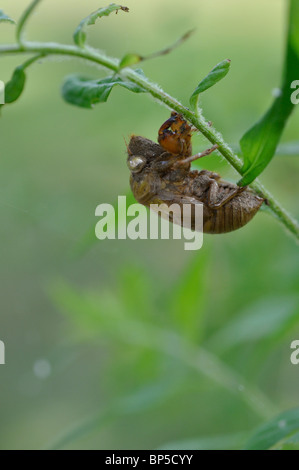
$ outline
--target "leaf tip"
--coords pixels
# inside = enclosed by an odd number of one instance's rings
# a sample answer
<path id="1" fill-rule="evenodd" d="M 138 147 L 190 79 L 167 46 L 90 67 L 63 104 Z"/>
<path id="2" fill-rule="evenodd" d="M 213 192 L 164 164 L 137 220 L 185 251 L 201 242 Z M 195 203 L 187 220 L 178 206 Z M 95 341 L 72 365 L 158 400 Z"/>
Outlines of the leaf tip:
<path id="1" fill-rule="evenodd" d="M 12 24 L 16 24 L 16 21 L 12 19 L 12 18 L 5 14 L 3 10 L 0 10 L 0 22 L 4 22 Z"/>

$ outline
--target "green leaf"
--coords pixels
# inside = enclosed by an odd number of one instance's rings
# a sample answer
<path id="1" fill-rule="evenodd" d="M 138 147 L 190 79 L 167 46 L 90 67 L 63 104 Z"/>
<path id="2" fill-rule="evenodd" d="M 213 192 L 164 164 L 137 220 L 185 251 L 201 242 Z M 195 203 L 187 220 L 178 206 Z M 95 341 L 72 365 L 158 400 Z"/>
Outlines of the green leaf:
<path id="1" fill-rule="evenodd" d="M 74 426 L 60 435 L 55 441 L 48 446 L 48 449 L 55 450 L 61 449 L 76 441 L 96 432 L 100 432 L 102 428 L 112 421 L 112 422 L 122 416 L 133 415 L 138 415 L 147 411 L 153 410 L 162 405 L 173 395 L 176 390 L 177 380 L 173 377 L 164 377 L 157 382 L 147 384 L 135 391 L 129 395 L 120 398 L 111 403 L 106 404 L 102 412 L 94 414 L 81 423 Z"/>
<path id="2" fill-rule="evenodd" d="M 286 438 L 282 440 L 274 446 L 273 445 L 272 450 L 299 450 L 299 432 L 296 432 L 296 433 L 286 437 Z"/>
<path id="3" fill-rule="evenodd" d="M 260 427 L 253 435 L 249 440 L 245 446 L 245 450 L 267 450 L 272 448 L 276 445 L 281 441 L 291 437 L 293 435 L 299 431 L 299 408 L 295 408 L 284 412 L 265 424 Z"/>
<path id="4" fill-rule="evenodd" d="M 206 284 L 207 277 L 206 272 L 209 256 L 208 250 L 203 253 L 200 251 L 197 255 L 193 257 L 185 272 L 181 274 L 179 280 L 172 288 L 169 298 L 167 298 L 168 310 L 175 320 L 177 327 L 181 334 L 193 340 L 198 338 L 202 325 L 202 315 L 204 311 Z"/>
<path id="5" fill-rule="evenodd" d="M 299 66 L 299 2 L 296 0 L 290 0 L 289 29 L 287 47 L 283 79 L 280 95 L 274 101 L 270 108 L 262 118 L 250 129 L 245 133 L 240 142 L 241 149 L 243 154 L 244 164 L 242 170 L 243 177 L 238 184 L 242 186 L 250 184 L 267 166 L 275 154 L 277 146 L 279 142 L 287 121 L 295 107 L 291 100 L 291 84 L 298 74 Z"/>
<path id="6" fill-rule="evenodd" d="M 132 82 L 123 79 L 119 77 L 112 76 L 102 79 L 94 79 L 96 80 L 75 75 L 70 75 L 65 81 L 62 88 L 62 97 L 69 103 L 81 107 L 91 109 L 94 104 L 106 102 L 114 86 L 119 85 L 133 92 L 138 93 L 145 92 L 145 90 Z"/>
<path id="7" fill-rule="evenodd" d="M 126 267 L 121 274 L 119 285 L 119 296 L 126 309 L 127 315 L 134 316 L 140 319 L 148 317 L 152 314 L 154 308 L 153 303 L 153 293 L 152 295 L 153 288 L 151 280 L 147 275 L 144 270 L 132 265 Z"/>
<path id="8" fill-rule="evenodd" d="M 15 21 L 3 12 L 3 10 L 0 10 L 0 22 L 7 22 L 13 24 L 15 24 Z"/>
<path id="9" fill-rule="evenodd" d="M 130 54 L 126 54 L 120 61 L 119 66 L 119 70 L 126 67 L 134 65 L 142 61 L 143 59 L 143 57 L 137 54 L 129 53 Z"/>
<path id="10" fill-rule="evenodd" d="M 85 293 L 77 292 L 74 288 L 63 281 L 58 280 L 49 287 L 51 297 L 61 311 L 67 313 L 78 327 L 82 337 L 90 339 L 100 334 L 113 334 L 113 324 L 123 316 L 123 308 L 119 300 L 112 296 L 110 291 L 101 291 L 100 297 L 91 292 Z"/>
<path id="11" fill-rule="evenodd" d="M 80 47 L 84 47 L 86 40 L 86 32 L 87 26 L 95 24 L 96 20 L 104 16 L 109 16 L 112 12 L 120 10 L 127 12 L 130 10 L 126 7 L 112 3 L 106 7 L 100 8 L 96 11 L 81 21 L 76 29 L 73 37 L 76 44 Z"/>
<path id="12" fill-rule="evenodd" d="M 193 93 L 190 98 L 190 103 L 193 109 L 196 109 L 197 104 L 199 97 L 199 95 L 214 85 L 225 77 L 229 71 L 231 62 L 228 58 L 215 66 L 210 72 L 199 84 Z"/>
<path id="13" fill-rule="evenodd" d="M 157 449 L 162 450 L 202 450 L 219 450 L 234 449 L 238 448 L 244 437 L 244 433 L 240 433 L 236 434 L 232 434 L 216 436 L 208 437 L 199 437 L 188 439 L 184 439 L 176 441 L 171 441 L 164 444 Z"/>
<path id="14" fill-rule="evenodd" d="M 95 223 L 78 242 L 72 247 L 71 252 L 71 257 L 76 257 L 84 255 L 84 254 L 98 243 L 101 243 L 101 240 L 98 239 L 95 234 Z M 118 202 L 116 201 L 113 205 L 115 212 L 115 217 L 114 221 L 117 228 L 119 223 L 122 229 L 123 227 L 123 221 L 119 222 L 120 217 L 124 214 L 120 214 L 118 210 Z M 130 205 L 137 202 L 136 201 L 131 191 L 126 194 L 126 209 Z"/>
<path id="15" fill-rule="evenodd" d="M 15 70 L 10 81 L 6 83 L 5 88 L 5 104 L 7 104 L 15 102 L 21 95 L 24 89 L 26 80 L 26 77 L 23 66 L 18 66 Z M 0 107 L 5 105 L 1 104 Z"/>
<path id="16" fill-rule="evenodd" d="M 209 343 L 219 351 L 224 351 L 245 343 L 263 340 L 267 338 L 276 337 L 280 332 L 284 332 L 288 327 L 299 321 L 298 296 L 276 296 L 269 298 L 264 298 L 258 301 L 243 311 L 225 327 L 213 336 Z"/>
<path id="17" fill-rule="evenodd" d="M 142 61 L 148 60 L 169 54 L 170 53 L 189 38 L 191 34 L 193 34 L 194 30 L 190 30 L 177 40 L 172 45 L 165 48 L 156 52 L 152 53 L 147 56 L 142 56 L 138 54 L 134 53 L 129 53 L 124 56 L 121 60 L 119 66 L 119 70 L 125 67 L 131 66 L 136 64 Z"/>

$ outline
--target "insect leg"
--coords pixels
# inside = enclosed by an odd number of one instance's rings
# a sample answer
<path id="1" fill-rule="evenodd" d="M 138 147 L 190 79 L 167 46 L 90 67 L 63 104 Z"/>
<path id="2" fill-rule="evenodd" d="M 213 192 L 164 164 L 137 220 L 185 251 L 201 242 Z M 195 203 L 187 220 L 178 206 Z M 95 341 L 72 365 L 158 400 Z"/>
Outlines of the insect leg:
<path id="1" fill-rule="evenodd" d="M 216 181 L 221 179 L 221 175 L 218 174 L 218 173 L 207 170 L 201 170 L 199 173 L 200 176 L 207 176 L 208 178 L 216 180 Z"/>
<path id="2" fill-rule="evenodd" d="M 188 157 L 184 159 L 178 160 L 176 163 L 176 165 L 180 165 L 184 164 L 189 163 L 198 159 L 209 155 L 219 147 L 217 144 L 212 147 L 208 149 L 201 153 Z"/>
<path id="3" fill-rule="evenodd" d="M 245 187 L 238 187 L 235 189 L 229 194 L 224 196 L 219 201 L 218 197 L 219 191 L 219 187 L 217 181 L 213 180 L 211 180 L 209 189 L 208 198 L 208 204 L 209 208 L 216 210 L 222 207 L 227 203 L 248 188 Z"/>

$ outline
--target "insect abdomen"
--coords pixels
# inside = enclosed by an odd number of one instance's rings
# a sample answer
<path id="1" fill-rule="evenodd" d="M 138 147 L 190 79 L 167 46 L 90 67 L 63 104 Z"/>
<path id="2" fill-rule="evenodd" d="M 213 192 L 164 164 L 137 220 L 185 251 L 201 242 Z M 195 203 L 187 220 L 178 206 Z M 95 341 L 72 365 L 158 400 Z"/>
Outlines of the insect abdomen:
<path id="1" fill-rule="evenodd" d="M 226 204 L 222 207 L 216 210 L 211 209 L 205 205 L 204 210 L 204 214 L 203 229 L 204 233 L 216 234 L 227 233 L 239 229 L 248 223 L 254 216 L 257 213 L 264 201 L 263 199 L 247 191 Z"/>

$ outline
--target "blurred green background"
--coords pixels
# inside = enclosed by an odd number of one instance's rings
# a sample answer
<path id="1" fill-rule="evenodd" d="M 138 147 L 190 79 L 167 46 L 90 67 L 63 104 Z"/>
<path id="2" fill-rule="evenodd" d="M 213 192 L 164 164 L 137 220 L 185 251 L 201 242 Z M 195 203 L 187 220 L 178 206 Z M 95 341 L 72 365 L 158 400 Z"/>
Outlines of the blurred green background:
<path id="1" fill-rule="evenodd" d="M 60 97 L 61 83 L 67 74 L 79 71 L 92 77 L 104 77 L 106 72 L 81 62 L 56 58 L 30 68 L 25 92 L 17 103 L 3 108 L 0 120 L 1 152 L 0 192 L 1 234 L 1 301 L 0 338 L 6 345 L 6 365 L 0 367 L 0 445 L 2 449 L 33 449 L 64 446 L 71 449 L 237 448 L 242 446 L 255 427 L 277 413 L 298 405 L 299 367 L 290 363 L 290 342 L 299 337 L 299 266 L 298 245 L 271 216 L 261 213 L 243 230 L 220 236 L 204 236 L 204 247 L 198 252 L 183 251 L 183 241 L 140 241 L 123 240 L 97 241 L 78 255 L 78 247 L 96 223 L 94 212 L 97 205 L 103 202 L 113 203 L 130 190 L 124 141 L 132 133 L 156 140 L 157 129 L 170 113 L 145 94 L 135 95 L 123 89 L 114 89 L 108 102 L 90 111 L 66 105 Z M 279 87 L 285 42 L 286 12 L 284 0 L 212 0 L 164 1 L 128 0 L 129 14 L 123 13 L 102 19 L 89 30 L 89 43 L 117 58 L 128 52 L 148 54 L 172 43 L 187 30 L 196 27 L 195 34 L 171 54 L 142 64 L 145 74 L 185 104 L 197 84 L 215 64 L 226 58 L 233 60 L 228 78 L 203 95 L 202 104 L 205 115 L 231 144 L 236 144 L 243 134 L 270 105 L 272 89 Z M 45 0 L 31 19 L 27 34 L 29 40 L 71 42 L 74 29 L 82 18 L 103 4 L 97 1 Z M 297 156 L 277 156 L 260 178 L 283 205 L 299 219 L 298 186 L 299 165 Z M 224 178 L 236 181 L 237 175 L 216 155 L 205 161 L 206 168 L 218 170 Z M 0 59 L 0 79 L 7 82 L 13 70 L 25 58 L 14 56 Z M 27 0 L 2 0 L 0 8 L 16 19 L 28 4 Z M 284 142 L 298 140 L 299 115 L 296 111 L 284 132 Z M 14 42 L 14 26 L 1 23 L 0 44 Z M 193 147 L 196 152 L 208 147 L 203 138 L 195 135 Z"/>

